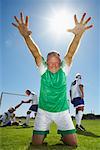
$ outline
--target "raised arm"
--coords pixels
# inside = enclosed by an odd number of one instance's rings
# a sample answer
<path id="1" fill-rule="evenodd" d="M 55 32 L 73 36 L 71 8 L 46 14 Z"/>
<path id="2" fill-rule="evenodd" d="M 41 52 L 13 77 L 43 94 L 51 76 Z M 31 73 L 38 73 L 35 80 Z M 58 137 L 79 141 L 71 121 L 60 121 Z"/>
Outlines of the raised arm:
<path id="1" fill-rule="evenodd" d="M 67 54 L 65 55 L 65 59 L 68 66 L 70 66 L 71 63 L 74 55 L 76 51 L 79 44 L 81 38 L 84 32 L 92 27 L 93 27 L 93 25 L 87 26 L 85 25 L 90 21 L 91 17 L 90 17 L 85 21 L 84 22 L 84 18 L 86 14 L 85 12 L 82 17 L 80 22 L 79 23 L 75 14 L 74 17 L 75 27 L 72 29 L 68 29 L 68 32 L 71 32 L 75 35 L 74 38 L 71 43 L 68 50 Z"/>
<path id="2" fill-rule="evenodd" d="M 32 39 L 31 34 L 33 32 L 29 31 L 28 26 L 28 21 L 29 17 L 27 15 L 25 20 L 24 22 L 24 17 L 21 11 L 20 15 L 20 19 L 18 19 L 15 15 L 14 17 L 16 21 L 17 24 L 13 23 L 12 22 L 13 26 L 14 26 L 18 29 L 20 33 L 23 37 L 30 51 L 34 57 L 35 59 L 35 61 L 38 67 L 40 65 L 42 58 L 40 51 L 38 47 Z"/>

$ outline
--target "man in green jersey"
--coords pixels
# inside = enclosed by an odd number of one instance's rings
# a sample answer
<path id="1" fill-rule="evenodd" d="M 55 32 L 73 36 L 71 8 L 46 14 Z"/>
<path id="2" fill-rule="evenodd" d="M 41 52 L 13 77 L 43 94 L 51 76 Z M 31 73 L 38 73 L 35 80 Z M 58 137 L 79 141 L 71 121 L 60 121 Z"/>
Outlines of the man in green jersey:
<path id="1" fill-rule="evenodd" d="M 14 26 L 18 29 L 20 33 L 23 37 L 30 51 L 35 59 L 35 61 L 37 65 L 41 75 L 41 85 L 40 90 L 39 103 L 37 115 L 35 121 L 33 134 L 32 139 L 32 144 L 35 145 L 39 145 L 43 144 L 43 142 L 46 136 L 49 132 L 49 128 L 51 123 L 54 122 L 57 124 L 58 130 L 58 134 L 61 134 L 62 138 L 62 141 L 66 144 L 72 146 L 76 146 L 77 144 L 77 140 L 75 132 L 75 129 L 70 115 L 68 109 L 67 97 L 66 90 L 66 80 L 72 61 L 72 59 L 75 53 L 78 46 L 80 40 L 84 32 L 92 27 L 92 25 L 88 26 L 85 25 L 90 21 L 91 17 L 90 17 L 85 21 L 84 22 L 84 18 L 86 14 L 85 12 L 82 17 L 80 22 L 78 22 L 76 15 L 74 16 L 75 26 L 73 29 L 69 29 L 68 31 L 74 33 L 74 38 L 71 44 L 70 45 L 68 50 L 65 56 L 63 61 L 61 61 L 60 56 L 57 52 L 51 52 L 47 55 L 47 59 L 46 63 L 44 59 L 42 56 L 38 47 L 32 39 L 31 36 L 32 31 L 29 31 L 28 26 L 28 16 L 26 16 L 26 20 L 24 22 L 24 18 L 22 13 L 20 13 L 20 21 L 15 15 L 15 19 L 17 23 L 17 24 L 13 23 Z"/>

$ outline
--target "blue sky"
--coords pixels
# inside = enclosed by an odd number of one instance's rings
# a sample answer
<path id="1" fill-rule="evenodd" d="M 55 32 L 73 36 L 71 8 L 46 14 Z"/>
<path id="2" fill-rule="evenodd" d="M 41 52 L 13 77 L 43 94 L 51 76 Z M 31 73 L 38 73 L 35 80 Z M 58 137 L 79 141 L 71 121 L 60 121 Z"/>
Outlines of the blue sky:
<path id="1" fill-rule="evenodd" d="M 56 0 L 15 0 L 17 1 L 11 0 L 1 0 L 0 5 L 1 9 L 0 10 L 0 53 L 0 93 L 2 92 L 19 93 L 24 94 L 25 89 L 29 89 L 36 92 L 39 96 L 40 76 L 35 64 L 34 60 L 27 47 L 23 39 L 20 35 L 17 29 L 14 28 L 11 23 L 14 22 L 13 16 L 18 16 L 19 18 L 19 13 L 23 10 L 24 14 L 30 16 L 29 23 L 29 27 L 32 32 L 32 37 L 39 47 L 44 58 L 46 58 L 46 56 L 49 51 L 56 50 L 60 52 L 62 59 L 67 51 L 69 45 L 73 38 L 73 34 L 67 32 L 63 35 L 61 37 L 57 38 L 55 33 L 51 32 L 50 31 L 49 23 L 48 19 L 52 19 L 49 17 L 53 17 L 53 12 L 59 12 L 61 8 L 62 10 L 65 9 L 67 10 L 67 15 L 70 16 L 67 21 L 66 28 L 70 28 L 74 27 L 73 17 L 76 13 L 79 20 L 84 12 L 88 13 L 87 14 L 86 18 L 90 16 L 93 17 L 89 24 L 94 24 L 93 28 L 85 32 L 80 44 L 78 51 L 74 58 L 72 67 L 70 73 L 68 77 L 68 90 L 69 92 L 70 85 L 73 80 L 76 73 L 79 72 L 82 74 L 85 93 L 85 113 L 90 113 L 91 111 L 96 114 L 100 114 L 100 59 L 99 61 L 100 55 L 99 51 L 100 47 L 100 31 L 99 27 L 100 23 L 99 0 Z M 20 102 L 24 97 L 12 96 L 8 95 L 4 95 L 2 101 L 0 113 L 2 113 L 7 110 L 11 106 L 13 106 Z M 29 106 L 28 104 L 23 104 L 16 112 L 17 115 L 24 115 Z M 71 104 L 71 114 L 74 114 L 74 109 Z"/>

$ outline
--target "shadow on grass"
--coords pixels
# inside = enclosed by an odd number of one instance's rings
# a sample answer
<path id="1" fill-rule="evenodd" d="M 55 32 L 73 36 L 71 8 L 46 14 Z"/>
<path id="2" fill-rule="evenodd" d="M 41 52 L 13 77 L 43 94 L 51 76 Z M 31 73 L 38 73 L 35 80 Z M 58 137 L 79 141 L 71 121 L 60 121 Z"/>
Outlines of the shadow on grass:
<path id="1" fill-rule="evenodd" d="M 21 125 L 15 126 L 17 125 L 13 125 L 9 126 L 0 126 L 0 128 L 6 128 L 13 129 L 13 128 L 17 129 L 21 129 L 24 128 L 22 129 L 27 128 L 33 128 L 35 126 L 30 126 L 24 127 Z"/>
<path id="2" fill-rule="evenodd" d="M 35 126 L 22 127 L 24 126 L 7 126 L 3 127 L 5 126 L 0 126 L 0 128 L 4 129 L 2 128 L 4 128 L 13 130 L 11 129 L 24 129 L 29 128 L 33 128 Z"/>
<path id="3" fill-rule="evenodd" d="M 65 149 L 70 150 L 76 149 L 76 147 L 73 147 L 62 144 L 59 143 L 55 145 L 44 145 L 38 146 L 28 145 L 30 146 L 26 149 L 29 150 L 67 150 Z"/>
<path id="4" fill-rule="evenodd" d="M 21 126 L 17 126 L 19 127 L 16 127 L 16 129 L 24 129 L 29 128 L 33 128 L 35 126 L 29 126 L 25 127 Z"/>
<path id="5" fill-rule="evenodd" d="M 78 134 L 86 136 L 90 136 L 96 138 L 100 138 L 100 136 L 88 131 L 82 131 L 78 130 L 77 133 Z"/>

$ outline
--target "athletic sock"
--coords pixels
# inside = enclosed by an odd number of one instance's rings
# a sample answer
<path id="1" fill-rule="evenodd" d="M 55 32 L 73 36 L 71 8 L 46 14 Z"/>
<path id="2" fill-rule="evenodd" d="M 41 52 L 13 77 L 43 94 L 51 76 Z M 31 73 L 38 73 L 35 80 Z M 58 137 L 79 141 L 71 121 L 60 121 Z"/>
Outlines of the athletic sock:
<path id="1" fill-rule="evenodd" d="M 76 121 L 77 126 L 79 123 L 79 121 L 78 112 L 75 117 Z"/>
<path id="2" fill-rule="evenodd" d="M 75 117 L 76 121 L 76 123 L 79 127 L 80 126 L 83 114 L 83 111 L 80 110 L 80 112 L 79 110 Z"/>
<path id="3" fill-rule="evenodd" d="M 78 124 L 80 127 L 82 118 L 83 114 L 83 111 L 79 110 L 81 111 L 78 111 Z"/>

